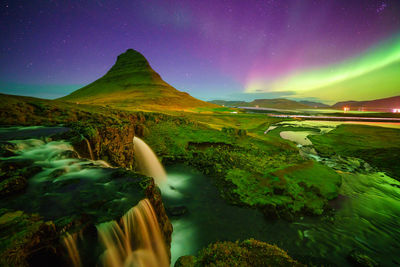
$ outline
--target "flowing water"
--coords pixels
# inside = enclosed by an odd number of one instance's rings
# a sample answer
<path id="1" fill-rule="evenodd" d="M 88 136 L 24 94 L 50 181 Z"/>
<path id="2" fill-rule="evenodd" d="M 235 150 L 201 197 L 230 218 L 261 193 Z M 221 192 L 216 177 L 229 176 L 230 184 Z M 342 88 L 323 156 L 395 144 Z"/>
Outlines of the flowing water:
<path id="1" fill-rule="evenodd" d="M 104 223 L 97 226 L 100 239 L 106 249 L 102 256 L 102 262 L 104 266 L 118 267 L 119 266 L 154 267 L 167 267 L 169 264 L 169 260 L 164 242 L 158 223 L 156 215 L 150 203 L 146 198 L 138 203 L 138 205 L 129 210 L 122 218 L 120 224 L 114 221 Z"/>
<path id="2" fill-rule="evenodd" d="M 154 178 L 155 182 L 159 185 L 166 181 L 166 173 L 163 167 L 155 154 L 152 150 L 144 141 L 137 137 L 133 138 L 134 147 L 134 151 L 136 159 L 138 162 L 138 166 L 141 173 L 147 176 Z"/>
<path id="3" fill-rule="evenodd" d="M 12 152 L 11 156 L 4 157 L 0 159 L 22 167 L 36 169 L 38 174 L 28 179 L 28 186 L 26 192 L 1 202 L 0 208 L 23 210 L 28 213 L 39 213 L 46 220 L 55 220 L 62 224 L 75 218 L 79 221 L 81 215 L 97 218 L 97 220 L 104 223 L 98 224 L 98 235 L 105 248 L 101 263 L 96 260 L 101 252 L 100 245 L 96 239 L 84 241 L 83 232 L 67 233 L 63 241 L 71 263 L 75 267 L 96 265 L 105 266 L 169 266 L 169 261 L 165 245 L 158 224 L 156 215 L 148 199 L 141 200 L 144 196 L 142 186 L 130 176 L 110 167 L 107 162 L 81 159 L 68 142 L 62 141 L 53 141 L 45 136 L 47 130 L 43 127 L 29 127 L 31 128 L 12 129 L 23 139 L 17 140 L 10 140 L 10 129 L 0 129 L 0 134 L 5 133 L 4 138 Z M 111 219 L 117 218 L 126 212 L 119 224 Z M 39 139 L 27 139 L 31 133 L 36 133 Z M 144 151 L 144 155 L 148 155 L 145 146 Z M 134 208 L 131 203 L 138 203 Z M 87 141 L 89 152 L 91 146 Z M 50 133 L 54 133 L 54 129 L 50 129 Z"/>
<path id="4" fill-rule="evenodd" d="M 81 267 L 82 265 L 79 251 L 77 245 L 78 232 L 71 235 L 72 234 L 67 233 L 63 240 L 64 244 L 64 245 L 66 248 L 70 259 L 73 266 L 76 267 Z"/>
<path id="5" fill-rule="evenodd" d="M 90 142 L 89 141 L 87 138 L 84 138 L 85 141 L 87 145 L 89 153 L 91 160 L 94 160 L 94 157 Z"/>

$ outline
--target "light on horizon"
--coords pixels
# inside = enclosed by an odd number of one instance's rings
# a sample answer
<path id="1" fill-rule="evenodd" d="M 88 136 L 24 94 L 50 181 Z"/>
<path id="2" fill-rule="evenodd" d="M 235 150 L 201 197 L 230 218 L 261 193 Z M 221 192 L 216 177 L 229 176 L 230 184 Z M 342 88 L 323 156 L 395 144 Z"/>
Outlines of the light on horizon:
<path id="1" fill-rule="evenodd" d="M 400 113 L 400 108 L 396 108 L 392 110 L 394 114 L 395 113 Z"/>
<path id="2" fill-rule="evenodd" d="M 343 107 L 343 111 L 345 112 L 350 111 L 350 107 Z"/>

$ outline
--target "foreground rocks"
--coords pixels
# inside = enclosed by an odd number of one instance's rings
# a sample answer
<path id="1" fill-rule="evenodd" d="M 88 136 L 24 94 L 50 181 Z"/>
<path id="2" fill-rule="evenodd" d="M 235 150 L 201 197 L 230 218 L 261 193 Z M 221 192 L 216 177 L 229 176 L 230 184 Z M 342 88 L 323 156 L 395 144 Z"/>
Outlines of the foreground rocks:
<path id="1" fill-rule="evenodd" d="M 4 212 L 0 216 L 0 266 L 30 266 L 35 265 L 36 260 L 43 254 L 47 255 L 46 259 L 47 264 L 57 263 L 56 257 L 57 251 L 57 245 L 58 235 L 54 223 L 50 221 L 46 222 L 42 220 L 42 218 L 37 215 L 31 215 L 20 211 Z"/>
<path id="2" fill-rule="evenodd" d="M 175 264 L 175 267 L 189 267 L 212 266 L 241 266 L 245 267 L 268 266 L 304 266 L 304 265 L 291 258 L 285 251 L 274 245 L 252 239 L 241 242 L 219 242 L 211 244 L 206 248 L 199 252 L 199 256 L 184 256 L 179 258 Z"/>
<path id="3" fill-rule="evenodd" d="M 61 147 L 55 150 L 43 149 L 55 139 L 62 140 L 61 136 L 80 137 L 72 130 L 55 136 L 43 138 L 30 147 L 30 152 L 40 153 L 46 160 L 39 159 L 16 148 L 12 142 L 3 141 L 0 147 L 3 157 L 0 164 L 0 266 L 43 266 L 44 262 L 50 266 L 70 266 L 70 261 L 63 245 L 63 239 L 68 234 L 80 237 L 77 243 L 78 249 L 81 253 L 83 266 L 96 266 L 103 250 L 98 239 L 96 225 L 113 220 L 119 221 L 121 217 L 141 200 L 145 198 L 149 199 L 156 213 L 158 223 L 168 250 L 170 250 L 172 227 L 165 211 L 160 192 L 153 179 L 124 168 L 105 168 L 97 163 L 83 158 L 74 151 Z M 92 151 L 99 159 L 108 153 L 114 160 L 114 165 L 123 165 L 118 162 L 125 162 L 124 152 L 132 158 L 126 162 L 133 163 L 133 149 L 124 145 L 123 141 L 112 143 L 116 139 L 121 138 L 132 143 L 133 131 L 122 128 L 114 131 L 109 128 L 96 129 L 97 135 L 92 136 Z M 124 135 L 125 129 L 131 134 Z"/>

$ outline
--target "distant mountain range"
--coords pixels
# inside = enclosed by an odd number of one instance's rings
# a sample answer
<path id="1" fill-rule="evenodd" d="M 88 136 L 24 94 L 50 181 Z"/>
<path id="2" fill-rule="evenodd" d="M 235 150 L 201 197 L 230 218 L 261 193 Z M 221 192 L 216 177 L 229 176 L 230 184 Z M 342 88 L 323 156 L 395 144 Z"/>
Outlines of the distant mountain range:
<path id="1" fill-rule="evenodd" d="M 158 73 L 154 71 L 145 57 L 140 53 L 132 49 L 128 49 L 125 53 L 119 55 L 116 62 L 108 72 L 104 76 L 88 85 L 66 96 L 59 99 L 60 100 L 85 104 L 106 105 L 129 109 L 146 109 L 150 110 L 171 109 L 177 110 L 201 107 L 208 107 L 212 108 L 217 107 L 216 105 L 197 99 L 184 92 L 179 91 L 164 81 Z"/>
<path id="2" fill-rule="evenodd" d="M 400 96 L 394 96 L 396 97 L 392 97 L 374 100 L 366 101 L 351 101 L 339 102 L 333 105 L 332 108 L 338 109 L 342 109 L 346 107 L 350 108 L 350 110 L 362 109 L 371 110 L 377 111 L 390 112 L 394 109 L 400 109 Z"/>
<path id="3" fill-rule="evenodd" d="M 256 107 L 265 108 L 286 109 L 302 109 L 319 108 L 330 107 L 322 103 L 307 101 L 300 101 L 298 102 L 293 100 L 283 99 L 256 99 L 250 102 L 242 101 L 234 101 L 214 100 L 209 103 L 226 106 L 233 107 Z"/>
<path id="4" fill-rule="evenodd" d="M 249 102 L 243 101 L 233 101 L 215 100 L 209 102 L 211 103 L 231 107 L 258 107 L 262 108 L 285 109 L 300 109 L 321 108 L 325 108 L 342 109 L 346 107 L 352 110 L 378 111 L 385 112 L 391 112 L 395 109 L 400 109 L 400 96 L 392 97 L 367 101 L 349 101 L 339 102 L 331 106 L 322 103 L 310 101 L 297 101 L 285 99 L 257 99 L 253 101 Z"/>

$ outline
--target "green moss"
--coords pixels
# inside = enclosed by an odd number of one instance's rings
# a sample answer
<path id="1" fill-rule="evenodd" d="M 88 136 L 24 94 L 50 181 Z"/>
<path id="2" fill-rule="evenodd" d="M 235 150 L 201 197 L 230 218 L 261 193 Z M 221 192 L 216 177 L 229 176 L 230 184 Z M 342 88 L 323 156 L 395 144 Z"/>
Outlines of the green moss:
<path id="1" fill-rule="evenodd" d="M 189 256 L 180 257 L 175 265 L 177 267 L 218 266 L 244 266 L 242 267 L 250 266 L 305 266 L 291 258 L 285 251 L 274 245 L 252 239 L 241 242 L 219 242 L 211 244 L 206 248 L 200 251 L 197 257 Z"/>
<path id="2" fill-rule="evenodd" d="M 335 129 L 326 134 L 309 136 L 309 138 L 313 143 L 316 150 L 322 155 L 327 156 L 338 155 L 348 157 L 354 157 L 362 159 L 371 165 L 386 173 L 393 178 L 400 179 L 400 166 L 398 163 L 400 160 L 400 130 L 390 128 L 366 126 L 362 125 L 340 125 Z"/>

